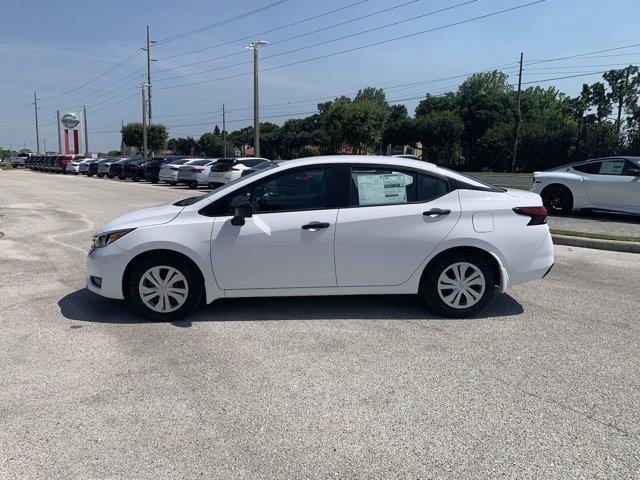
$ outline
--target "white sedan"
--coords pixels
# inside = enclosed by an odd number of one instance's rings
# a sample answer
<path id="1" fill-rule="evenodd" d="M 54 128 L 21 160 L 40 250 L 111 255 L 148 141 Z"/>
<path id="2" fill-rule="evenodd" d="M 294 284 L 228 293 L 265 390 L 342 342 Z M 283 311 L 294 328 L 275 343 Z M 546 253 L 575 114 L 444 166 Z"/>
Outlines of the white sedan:
<path id="1" fill-rule="evenodd" d="M 423 161 L 373 156 L 335 156 L 291 160 L 262 169 L 204 195 L 129 213 L 104 225 L 95 235 L 87 264 L 87 289 L 108 298 L 125 299 L 149 318 L 170 321 L 183 317 L 196 308 L 204 298 L 207 304 L 224 297 L 248 297 L 376 294 L 421 294 L 436 313 L 460 318 L 478 313 L 488 304 L 495 290 L 505 291 L 509 286 L 543 278 L 554 263 L 554 250 L 540 195 L 525 191 L 500 189 Z"/>
<path id="2" fill-rule="evenodd" d="M 201 185 L 208 186 L 208 179 L 211 167 L 215 163 L 215 159 L 192 159 L 180 166 L 179 164 L 176 179 L 177 183 L 187 184 L 191 188 L 196 188 Z"/>
<path id="3" fill-rule="evenodd" d="M 85 159 L 74 161 L 68 164 L 67 164 L 65 173 L 69 174 L 69 173 L 78 175 L 80 172 L 81 167 L 82 167 L 85 163 L 87 168 L 82 169 L 86 171 L 90 162 L 94 161 L 94 159 L 90 158 L 89 159 Z"/>
<path id="4" fill-rule="evenodd" d="M 597 159 L 566 165 L 542 172 L 535 172 L 531 190 L 541 195 L 545 206 L 551 214 L 568 214 L 574 209 L 590 209 L 607 210 L 635 214 L 640 214 L 640 157 L 611 157 Z"/>
<path id="5" fill-rule="evenodd" d="M 242 176 L 243 171 L 248 170 L 264 162 L 270 162 L 266 159 L 257 157 L 241 157 L 237 158 L 220 158 L 212 167 L 209 174 L 208 183 L 210 187 L 217 187 L 235 180 Z"/>

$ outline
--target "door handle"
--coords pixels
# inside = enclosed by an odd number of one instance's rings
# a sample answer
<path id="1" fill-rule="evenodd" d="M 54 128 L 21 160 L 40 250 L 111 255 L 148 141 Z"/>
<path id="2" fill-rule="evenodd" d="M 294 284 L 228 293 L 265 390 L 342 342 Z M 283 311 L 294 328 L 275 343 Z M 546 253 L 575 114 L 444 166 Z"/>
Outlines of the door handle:
<path id="1" fill-rule="evenodd" d="M 303 225 L 301 228 L 304 230 L 309 230 L 314 231 L 318 229 L 320 229 L 329 228 L 330 224 L 325 222 L 314 222 L 316 221 Z"/>
<path id="2" fill-rule="evenodd" d="M 424 217 L 425 216 L 442 216 L 447 215 L 451 213 L 451 210 L 447 209 L 433 208 L 431 209 L 423 212 Z"/>

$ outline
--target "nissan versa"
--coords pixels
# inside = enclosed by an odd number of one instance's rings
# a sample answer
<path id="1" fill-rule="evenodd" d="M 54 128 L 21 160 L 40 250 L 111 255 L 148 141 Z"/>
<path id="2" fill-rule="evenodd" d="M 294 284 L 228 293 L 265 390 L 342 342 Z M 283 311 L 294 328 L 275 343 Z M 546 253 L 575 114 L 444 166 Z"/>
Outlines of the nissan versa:
<path id="1" fill-rule="evenodd" d="M 554 250 L 540 195 L 531 192 L 496 188 L 460 174 L 421 161 L 389 157 L 340 156 L 307 158 L 279 163 L 240 178 L 208 194 L 126 214 L 104 225 L 95 235 L 88 259 L 87 287 L 92 291 L 107 298 L 126 299 L 150 319 L 172 321 L 191 313 L 205 298 L 206 304 L 223 297 L 247 297 L 376 294 L 421 294 L 433 310 L 445 316 L 465 317 L 478 313 L 486 306 L 495 290 L 505 291 L 509 286 L 542 278 L 554 264 Z"/>

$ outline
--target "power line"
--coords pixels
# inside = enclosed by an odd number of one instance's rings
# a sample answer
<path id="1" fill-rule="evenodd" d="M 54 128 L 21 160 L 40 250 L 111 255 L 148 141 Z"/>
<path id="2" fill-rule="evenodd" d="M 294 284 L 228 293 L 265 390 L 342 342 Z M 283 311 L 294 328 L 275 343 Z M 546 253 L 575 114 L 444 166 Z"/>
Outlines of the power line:
<path id="1" fill-rule="evenodd" d="M 196 53 L 229 45 L 237 44 L 242 41 L 249 40 L 290 27 L 294 26 L 332 14 L 369 2 L 371 0 L 358 0 L 360 1 L 335 9 L 284 25 L 260 32 L 248 36 L 242 37 L 222 43 L 172 55 L 158 59 L 159 61 L 184 56 Z"/>
<path id="2" fill-rule="evenodd" d="M 255 14 L 287 2 L 289 0 L 278 0 L 278 1 L 265 5 L 243 13 L 237 15 L 206 26 L 202 27 L 186 32 L 168 37 L 157 41 L 158 44 L 161 44 L 177 40 L 223 25 Z"/>
<path id="3" fill-rule="evenodd" d="M 527 62 L 525 65 L 531 65 L 562 60 L 577 58 L 582 58 L 580 57 L 589 58 L 593 58 L 595 57 L 583 57 L 586 55 L 590 55 L 595 54 L 621 50 L 635 47 L 640 46 L 640 43 L 631 44 L 619 47 L 605 49 L 582 53 L 569 56 L 566 56 Z M 627 53 L 622 55 L 628 55 Z"/>
<path id="4" fill-rule="evenodd" d="M 263 57 L 264 60 L 290 54 L 343 40 L 409 22 L 471 4 L 478 0 L 468 0 L 463 2 L 398 21 L 335 38 L 287 51 Z M 234 64 L 215 68 L 178 76 L 162 78 L 156 81 L 164 81 L 188 77 L 234 67 L 251 63 L 251 61 L 245 61 Z M 337 24 L 325 27 L 312 31 L 290 37 L 279 41 L 271 42 L 271 46 L 330 29 L 351 22 L 342 22 Z M 236 55 L 245 54 L 244 50 L 207 60 L 211 61 Z M 164 70 L 175 70 L 184 67 L 196 64 L 191 64 Z M 403 3 L 401 6 L 407 5 Z"/>
<path id="5" fill-rule="evenodd" d="M 436 31 L 445 29 L 502 14 L 545 2 L 547 0 L 538 0 L 531 2 L 504 9 L 479 16 L 417 32 L 396 37 L 351 48 L 285 64 L 267 68 L 261 70 L 261 72 L 269 71 L 296 65 L 356 51 L 375 46 L 386 44 Z M 254 74 L 251 70 L 250 72 L 235 74 L 217 78 L 182 84 L 172 85 L 164 87 L 157 87 L 157 89 L 170 89 L 209 83 L 227 79 L 236 78 Z"/>

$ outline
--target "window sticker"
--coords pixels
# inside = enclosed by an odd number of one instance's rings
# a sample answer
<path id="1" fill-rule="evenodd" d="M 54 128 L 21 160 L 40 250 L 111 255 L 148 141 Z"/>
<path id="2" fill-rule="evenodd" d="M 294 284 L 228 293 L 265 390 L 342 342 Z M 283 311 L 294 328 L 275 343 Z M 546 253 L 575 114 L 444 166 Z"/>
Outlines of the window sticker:
<path id="1" fill-rule="evenodd" d="M 358 191 L 359 205 L 394 204 L 403 203 L 407 203 L 407 186 L 413 182 L 413 177 L 400 173 L 391 173 L 389 174 L 354 174 Z"/>
<path id="2" fill-rule="evenodd" d="M 625 163 L 624 161 L 606 161 L 602 163 L 599 173 L 600 174 L 617 175 L 621 175 L 624 167 Z"/>

